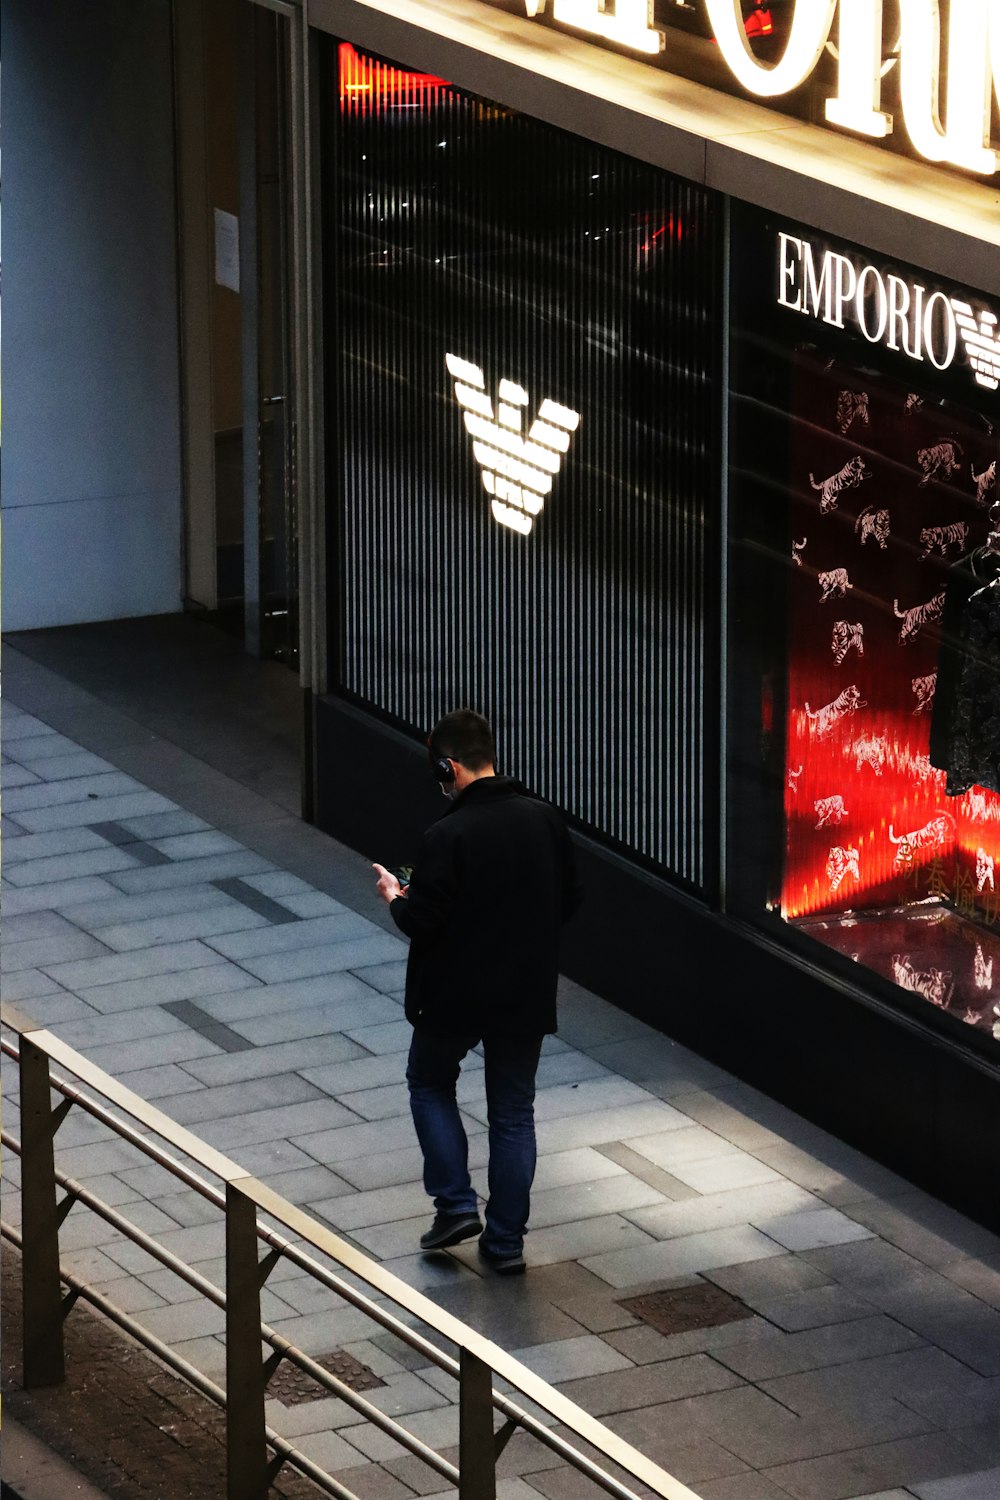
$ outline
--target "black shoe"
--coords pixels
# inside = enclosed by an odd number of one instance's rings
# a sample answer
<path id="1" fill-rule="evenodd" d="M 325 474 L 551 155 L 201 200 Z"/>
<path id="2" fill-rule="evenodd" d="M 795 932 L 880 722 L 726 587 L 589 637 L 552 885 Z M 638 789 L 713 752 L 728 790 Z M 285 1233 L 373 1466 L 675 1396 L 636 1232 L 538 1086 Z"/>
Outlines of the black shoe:
<path id="1" fill-rule="evenodd" d="M 458 1214 L 437 1214 L 431 1228 L 420 1237 L 421 1248 L 425 1250 L 436 1250 L 446 1248 L 478 1235 L 482 1232 L 483 1226 L 476 1212 Z"/>
<path id="2" fill-rule="evenodd" d="M 498 1275 L 514 1275 L 523 1274 L 526 1270 L 526 1264 L 522 1253 L 518 1252 L 512 1255 L 501 1255 L 488 1249 L 480 1238 L 478 1245 L 478 1252 L 481 1259 Z"/>

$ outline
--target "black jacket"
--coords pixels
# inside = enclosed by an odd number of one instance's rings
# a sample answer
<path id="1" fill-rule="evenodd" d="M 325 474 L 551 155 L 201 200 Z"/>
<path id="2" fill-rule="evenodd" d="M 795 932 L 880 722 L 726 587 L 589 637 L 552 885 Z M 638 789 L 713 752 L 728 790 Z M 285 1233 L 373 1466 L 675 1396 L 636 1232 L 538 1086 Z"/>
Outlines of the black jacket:
<path id="1" fill-rule="evenodd" d="M 571 841 L 559 815 L 549 805 L 526 794 L 511 777 L 484 777 L 469 784 L 421 839 L 407 896 L 395 899 L 389 907 L 398 928 L 411 939 L 405 998 L 406 1017 L 419 1029 L 442 1035 L 555 1032 L 559 927 L 580 903 L 580 893 Z"/>

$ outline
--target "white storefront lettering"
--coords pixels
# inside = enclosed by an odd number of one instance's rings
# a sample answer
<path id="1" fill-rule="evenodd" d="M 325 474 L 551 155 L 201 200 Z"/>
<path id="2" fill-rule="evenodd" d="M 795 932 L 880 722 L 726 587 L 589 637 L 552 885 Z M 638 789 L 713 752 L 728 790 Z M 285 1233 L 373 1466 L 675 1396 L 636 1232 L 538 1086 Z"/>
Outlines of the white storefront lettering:
<path id="1" fill-rule="evenodd" d="M 781 231 L 778 235 L 777 305 L 838 329 L 854 328 L 872 345 L 882 345 L 917 362 L 927 361 L 940 372 L 950 368 L 963 347 L 977 383 L 989 391 L 1000 389 L 1000 340 L 997 315 L 988 306 L 976 310 L 963 298 L 913 282 L 841 252 L 815 245 L 812 241 Z"/>
<path id="2" fill-rule="evenodd" d="M 899 22 L 898 40 L 887 58 L 883 53 L 884 0 L 792 0 L 785 52 L 777 63 L 766 66 L 754 54 L 746 35 L 742 0 L 704 0 L 722 58 L 738 82 L 756 97 L 777 101 L 809 80 L 825 48 L 838 58 L 837 91 L 825 102 L 825 118 L 832 124 L 873 139 L 884 138 L 893 131 L 893 118 L 882 109 L 883 79 L 897 66 L 903 121 L 915 151 L 926 160 L 990 177 L 1000 171 L 1000 152 L 991 145 L 991 120 L 994 98 L 1000 103 L 1000 0 L 957 0 L 949 7 L 947 28 L 942 27 L 941 0 L 894 0 Z M 617 0 L 613 10 L 606 8 L 606 0 L 552 0 L 552 19 L 584 33 L 645 54 L 663 51 L 671 33 L 654 22 L 654 0 Z M 524 0 L 527 14 L 533 18 L 544 12 L 547 0 Z M 832 41 L 835 18 L 838 23 L 836 44 Z"/>

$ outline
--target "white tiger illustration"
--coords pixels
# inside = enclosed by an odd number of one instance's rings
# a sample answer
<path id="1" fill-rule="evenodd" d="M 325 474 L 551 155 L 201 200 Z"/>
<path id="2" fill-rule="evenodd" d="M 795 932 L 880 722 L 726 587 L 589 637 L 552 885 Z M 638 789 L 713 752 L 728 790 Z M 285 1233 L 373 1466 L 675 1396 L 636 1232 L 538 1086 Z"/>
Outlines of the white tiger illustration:
<path id="1" fill-rule="evenodd" d="M 826 514 L 836 508 L 839 495 L 845 490 L 858 486 L 862 481 L 871 477 L 871 471 L 866 469 L 861 455 L 855 455 L 836 473 L 819 482 L 815 480 L 814 475 L 810 472 L 809 476 L 811 487 L 821 493 L 820 506 L 820 514 Z"/>
<path id="2" fill-rule="evenodd" d="M 977 850 L 976 863 L 977 885 L 977 892 L 982 893 L 988 883 L 990 891 L 995 891 L 994 876 L 995 878 L 994 858 L 987 853 L 985 849 L 980 846 Z"/>
<path id="3" fill-rule="evenodd" d="M 946 439 L 917 452 L 917 461 L 923 473 L 923 478 L 919 481 L 920 487 L 926 486 L 932 479 L 940 477 L 947 482 L 960 466 L 959 461 L 964 451 L 955 439 Z"/>
<path id="4" fill-rule="evenodd" d="M 973 789 L 968 792 L 967 796 L 969 817 L 973 820 L 985 820 L 989 816 L 987 800 L 985 793 Z"/>
<path id="5" fill-rule="evenodd" d="M 860 622 L 854 623 L 839 619 L 833 626 L 831 648 L 837 665 L 841 665 L 850 649 L 855 649 L 859 657 L 864 658 L 864 625 Z"/>
<path id="6" fill-rule="evenodd" d="M 820 819 L 815 826 L 817 830 L 827 826 L 839 826 L 848 814 L 842 795 L 833 795 L 826 798 L 817 800 L 814 804 L 814 810 Z"/>
<path id="7" fill-rule="evenodd" d="M 835 700 L 816 711 L 811 710 L 809 703 L 805 703 L 805 713 L 812 724 L 818 737 L 824 737 L 833 731 L 837 724 L 867 705 L 862 699 L 857 685 L 853 684 L 844 689 Z"/>
<path id="8" fill-rule="evenodd" d="M 948 1005 L 954 986 L 954 980 L 952 972 L 932 968 L 926 971 L 915 970 L 908 955 L 895 954 L 892 958 L 892 967 L 895 981 L 898 985 L 919 995 L 933 1004 L 943 1008 Z"/>
<path id="9" fill-rule="evenodd" d="M 915 715 L 928 711 L 932 707 L 937 683 L 937 672 L 928 675 L 915 677 L 911 681 L 911 689 L 916 698 L 916 705 L 913 711 Z"/>
<path id="10" fill-rule="evenodd" d="M 802 560 L 799 554 L 804 550 L 807 544 L 808 537 L 803 537 L 801 542 L 792 541 L 791 548 L 791 555 L 793 563 L 797 566 L 802 567 Z"/>
<path id="11" fill-rule="evenodd" d="M 961 552 L 965 547 L 968 536 L 968 525 L 964 522 L 958 522 L 945 526 L 923 528 L 919 536 L 924 549 L 920 556 L 921 560 L 925 560 L 935 551 L 939 551 L 942 557 L 946 556 L 950 547 L 955 545 Z"/>
<path id="12" fill-rule="evenodd" d="M 914 853 L 942 847 L 954 833 L 955 827 L 954 819 L 949 813 L 939 812 L 921 828 L 897 837 L 894 833 L 892 824 L 889 825 L 888 835 L 890 842 L 896 846 L 896 854 L 894 863 L 898 866 L 911 863 Z"/>
<path id="13" fill-rule="evenodd" d="M 924 399 L 917 394 L 912 392 L 907 395 L 904 405 L 904 412 L 907 414 L 920 410 L 924 404 Z"/>
<path id="14" fill-rule="evenodd" d="M 894 600 L 894 615 L 903 622 L 899 634 L 899 643 L 905 643 L 915 638 L 924 627 L 941 619 L 946 595 L 943 590 L 929 601 L 904 611 L 899 610 L 898 600 Z"/>
<path id="15" fill-rule="evenodd" d="M 845 597 L 847 591 L 855 586 L 850 582 L 847 570 L 842 567 L 817 574 L 817 581 L 821 590 L 820 602 L 823 603 Z"/>
<path id="16" fill-rule="evenodd" d="M 865 545 L 870 536 L 875 538 L 881 550 L 885 550 L 890 534 L 890 512 L 886 509 L 869 506 L 858 515 L 854 529 L 856 534 L 860 533 L 861 545 Z"/>
<path id="17" fill-rule="evenodd" d="M 831 895 L 837 891 L 849 872 L 856 880 L 860 879 L 859 858 L 861 857 L 857 848 L 836 846 L 830 849 L 826 869 Z"/>
<path id="18" fill-rule="evenodd" d="M 972 464 L 971 469 L 971 476 L 977 488 L 976 497 L 976 504 L 984 508 L 989 502 L 989 495 L 996 483 L 996 460 L 994 459 L 981 474 L 977 475 Z"/>
<path id="19" fill-rule="evenodd" d="M 993 955 L 988 960 L 983 951 L 981 944 L 977 942 L 974 963 L 974 980 L 976 988 L 982 990 L 991 990 L 993 983 Z"/>
<path id="20" fill-rule="evenodd" d="M 804 767 L 801 765 L 795 770 L 789 768 L 787 782 L 788 788 L 793 794 L 797 794 L 798 787 L 797 783 L 803 772 Z"/>
<path id="21" fill-rule="evenodd" d="M 838 393 L 836 409 L 836 425 L 841 434 L 846 434 L 855 420 L 865 426 L 869 425 L 869 395 L 865 392 L 855 392 L 845 389 Z"/>
<path id="22" fill-rule="evenodd" d="M 883 738 L 867 737 L 856 740 L 850 748 L 850 753 L 854 755 L 856 764 L 856 770 L 860 771 L 864 765 L 868 765 L 879 778 L 882 774 L 882 769 L 887 759 L 887 747 L 886 742 Z"/>

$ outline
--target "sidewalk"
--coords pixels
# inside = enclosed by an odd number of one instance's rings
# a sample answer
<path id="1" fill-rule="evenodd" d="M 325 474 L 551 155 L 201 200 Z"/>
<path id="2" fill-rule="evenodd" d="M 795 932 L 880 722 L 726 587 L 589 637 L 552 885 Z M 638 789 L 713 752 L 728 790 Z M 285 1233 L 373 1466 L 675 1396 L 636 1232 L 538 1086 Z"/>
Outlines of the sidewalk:
<path id="1" fill-rule="evenodd" d="M 483 1333 L 494 1338 L 709 1500 L 995 1500 L 1000 1491 L 1000 1240 L 817 1128 L 578 986 L 563 984 L 559 1037 L 546 1042 L 538 1084 L 539 1159 L 525 1278 L 512 1282 L 481 1274 L 474 1252 L 422 1257 L 415 1248 L 429 1217 L 402 1077 L 408 1032 L 400 1007 L 406 951 L 375 895 L 367 863 L 294 816 L 294 733 L 279 730 L 281 694 L 298 703 L 293 677 L 240 659 L 241 690 L 267 694 L 268 714 L 235 716 L 178 690 L 178 672 L 145 666 L 124 632 L 99 627 L 6 645 L 3 660 L 3 965 L 5 998 Z M 372 1397 L 436 1447 L 457 1441 L 457 1409 L 440 1379 L 285 1265 L 268 1282 L 263 1316 L 314 1356 L 345 1350 L 384 1383 Z M 74 1111 L 58 1133 L 59 1163 L 218 1283 L 221 1274 L 222 1226 L 202 1202 Z M 217 1381 L 224 1372 L 220 1315 L 127 1242 L 77 1207 L 63 1227 L 64 1260 Z M 400 1499 L 441 1483 L 336 1401 L 269 1400 L 267 1420 L 359 1494 Z M 503 1500 L 575 1500 L 593 1490 L 531 1441 L 513 1440 L 502 1459 Z M 460 1085 L 478 1187 L 484 1188 L 485 1108 L 475 1068 Z M 696 1294 L 658 1311 L 663 1332 L 625 1300 L 685 1287 Z M 188 653 L 182 671 L 226 681 L 227 650 Z M 6 1161 L 3 1216 L 17 1221 L 17 1161 Z M 4 1126 L 17 1134 L 16 1077 L 6 1068 Z M 737 1299 L 714 1311 L 705 1304 L 713 1289 Z"/>

